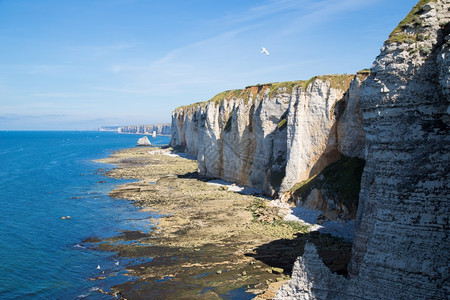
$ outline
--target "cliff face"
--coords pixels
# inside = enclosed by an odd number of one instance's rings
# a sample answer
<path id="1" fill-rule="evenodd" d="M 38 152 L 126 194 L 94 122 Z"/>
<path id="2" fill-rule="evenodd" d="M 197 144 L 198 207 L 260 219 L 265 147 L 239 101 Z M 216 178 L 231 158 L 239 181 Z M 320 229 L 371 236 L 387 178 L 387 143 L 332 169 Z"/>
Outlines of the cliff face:
<path id="1" fill-rule="evenodd" d="M 317 174 L 331 163 L 337 160 L 341 154 L 352 157 L 363 157 L 364 141 L 364 133 L 362 129 L 362 120 L 359 110 L 359 87 L 364 77 L 356 76 L 351 83 L 349 89 L 350 77 L 344 75 L 332 77 L 325 81 L 315 80 L 302 92 L 294 94 L 290 102 L 287 119 L 287 154 L 286 175 L 281 186 L 281 192 L 288 190 L 296 183 L 307 179 Z"/>
<path id="2" fill-rule="evenodd" d="M 118 132 L 121 133 L 126 133 L 145 134 L 152 134 L 155 130 L 157 135 L 158 134 L 171 135 L 171 125 L 167 123 L 168 124 L 164 124 L 142 125 L 135 125 L 121 126 L 118 128 Z"/>
<path id="3" fill-rule="evenodd" d="M 274 183 L 271 179 L 274 173 L 281 174 L 284 166 L 286 149 L 285 142 L 285 128 L 278 128 L 278 124 L 288 108 L 292 87 L 282 87 L 274 91 L 275 87 L 268 85 L 261 85 L 240 90 L 230 91 L 219 94 L 211 101 L 187 107 L 182 107 L 174 111 L 172 117 L 173 123 L 172 146 L 181 146 L 188 152 L 197 156 L 199 175 L 210 178 L 221 178 L 244 185 L 260 188 L 270 192 Z"/>
<path id="4" fill-rule="evenodd" d="M 359 110 L 359 87 L 364 77 L 351 75 L 317 76 L 308 81 L 289 82 L 248 87 L 244 90 L 227 91 L 216 96 L 210 101 L 179 108 L 172 113 L 173 127 L 171 146 L 182 146 L 188 152 L 197 156 L 199 174 L 209 178 L 221 178 L 244 185 L 259 188 L 270 196 L 289 189 L 296 183 L 318 173 L 329 164 L 339 159 L 341 154 L 352 156 L 363 156 L 364 141 Z"/>
<path id="5" fill-rule="evenodd" d="M 297 261 L 291 282 L 278 291 L 277 299 L 393 299 L 446 299 L 450 293 L 449 280 L 450 269 L 449 240 L 450 193 L 448 184 L 450 169 L 449 157 L 450 143 L 449 129 L 450 39 L 449 16 L 450 0 L 421 1 L 393 32 L 373 64 L 370 75 L 361 86 L 360 96 L 364 130 L 366 134 L 366 163 L 362 179 L 360 197 L 351 262 L 349 268 L 350 280 L 331 274 L 316 256 L 314 247 L 306 246 L 304 256 Z"/>

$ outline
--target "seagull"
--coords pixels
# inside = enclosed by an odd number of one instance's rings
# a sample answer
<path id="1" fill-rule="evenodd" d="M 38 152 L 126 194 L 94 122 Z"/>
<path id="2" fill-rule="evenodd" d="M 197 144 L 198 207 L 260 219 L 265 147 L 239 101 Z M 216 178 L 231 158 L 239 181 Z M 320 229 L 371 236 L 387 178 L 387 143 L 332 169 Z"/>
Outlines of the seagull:
<path id="1" fill-rule="evenodd" d="M 263 53 L 267 54 L 268 57 L 269 55 L 269 53 L 267 49 L 263 47 L 260 48 L 262 48 L 261 53 Z"/>
<path id="2" fill-rule="evenodd" d="M 96 269 L 100 270 L 101 268 L 99 264 L 96 268 Z"/>
<path id="3" fill-rule="evenodd" d="M 114 258 L 115 264 L 115 265 L 119 265 L 119 261 L 115 259 Z"/>

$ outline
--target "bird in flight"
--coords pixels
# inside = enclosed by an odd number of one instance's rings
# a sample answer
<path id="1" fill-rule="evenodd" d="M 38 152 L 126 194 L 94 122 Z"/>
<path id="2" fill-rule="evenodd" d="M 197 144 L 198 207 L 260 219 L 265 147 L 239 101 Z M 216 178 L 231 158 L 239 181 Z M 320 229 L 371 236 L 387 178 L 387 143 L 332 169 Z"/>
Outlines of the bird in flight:
<path id="1" fill-rule="evenodd" d="M 268 57 L 269 55 L 269 53 L 267 49 L 263 47 L 260 48 L 262 48 L 261 53 L 266 54 Z"/>

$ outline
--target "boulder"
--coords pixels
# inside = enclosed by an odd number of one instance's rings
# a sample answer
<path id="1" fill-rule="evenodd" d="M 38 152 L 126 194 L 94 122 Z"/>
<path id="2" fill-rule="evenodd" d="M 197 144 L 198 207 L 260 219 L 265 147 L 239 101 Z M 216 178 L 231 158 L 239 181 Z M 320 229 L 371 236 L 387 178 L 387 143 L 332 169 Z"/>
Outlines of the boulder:
<path id="1" fill-rule="evenodd" d="M 150 146 L 152 145 L 147 136 L 143 136 L 145 137 L 140 138 L 137 143 L 137 146 Z"/>

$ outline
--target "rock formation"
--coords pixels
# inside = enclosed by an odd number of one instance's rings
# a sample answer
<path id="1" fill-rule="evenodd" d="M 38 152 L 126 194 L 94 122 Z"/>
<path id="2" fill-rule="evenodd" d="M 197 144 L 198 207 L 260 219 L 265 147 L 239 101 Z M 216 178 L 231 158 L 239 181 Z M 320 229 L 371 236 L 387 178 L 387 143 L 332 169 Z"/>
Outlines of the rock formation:
<path id="1" fill-rule="evenodd" d="M 362 157 L 364 141 L 359 110 L 359 86 L 366 76 L 362 75 L 330 75 L 328 76 L 317 76 L 307 81 L 301 81 L 269 84 L 247 87 L 246 89 L 229 91 L 219 94 L 209 101 L 179 108 L 174 111 L 172 117 L 172 136 L 171 145 L 180 147 L 197 157 L 200 176 L 229 180 L 244 185 L 259 188 L 270 196 L 289 189 L 296 183 L 322 171 L 327 165 L 339 159 L 341 154 Z"/>
<path id="2" fill-rule="evenodd" d="M 170 135 L 171 133 L 171 125 L 167 123 L 163 123 L 165 124 L 142 125 L 135 125 L 121 126 L 118 128 L 118 132 L 121 133 L 125 133 L 144 134 L 152 134 L 155 130 L 157 135 Z"/>
<path id="3" fill-rule="evenodd" d="M 137 146 L 150 146 L 152 145 L 147 136 L 143 136 L 145 137 L 140 138 L 137 143 Z"/>
<path id="4" fill-rule="evenodd" d="M 363 157 L 364 141 L 364 134 L 361 127 L 362 122 L 359 110 L 359 87 L 363 77 L 355 76 L 349 88 L 345 81 L 349 79 L 344 76 L 339 76 L 326 81 L 314 80 L 300 95 L 293 95 L 288 111 L 287 124 L 287 156 L 286 173 L 281 186 L 281 191 L 287 191 L 296 183 L 307 179 L 317 174 L 331 163 L 337 160 L 341 154 L 348 156 Z"/>
<path id="5" fill-rule="evenodd" d="M 362 179 L 359 206 L 356 221 L 356 228 L 348 279 L 332 274 L 326 269 L 312 246 L 305 247 L 305 254 L 295 263 L 292 280 L 278 291 L 277 299 L 448 299 L 450 292 L 449 218 L 450 214 L 449 183 L 450 164 L 449 160 L 450 146 L 449 126 L 450 42 L 450 0 L 445 0 L 420 1 L 392 33 L 373 64 L 370 75 L 360 87 L 360 100 L 363 117 L 363 127 L 366 134 L 366 163 Z"/>

